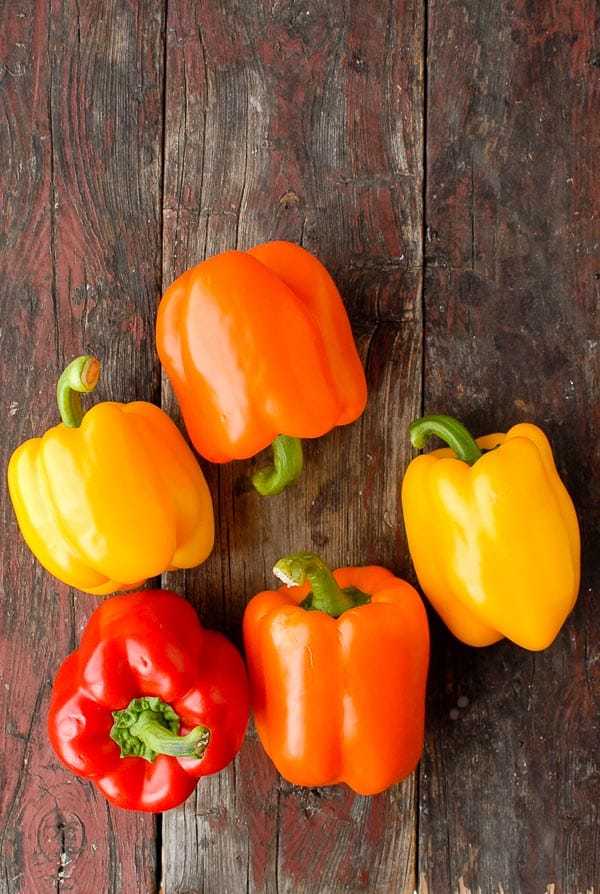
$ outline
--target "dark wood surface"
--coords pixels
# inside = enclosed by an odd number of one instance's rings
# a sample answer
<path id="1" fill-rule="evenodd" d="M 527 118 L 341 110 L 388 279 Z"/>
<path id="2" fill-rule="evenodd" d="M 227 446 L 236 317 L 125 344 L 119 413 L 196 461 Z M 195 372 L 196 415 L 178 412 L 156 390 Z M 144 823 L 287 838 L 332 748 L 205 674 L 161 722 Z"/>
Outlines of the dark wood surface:
<path id="1" fill-rule="evenodd" d="M 374 798 L 355 797 L 347 788 L 295 789 L 276 775 L 251 728 L 235 764 L 202 784 L 183 807 L 157 817 L 119 811 L 59 765 L 46 739 L 45 720 L 52 680 L 98 601 L 59 584 L 40 568 L 21 540 L 2 479 L 0 646 L 0 894 L 156 894 L 337 894 L 345 891 L 399 894 L 598 894 L 600 887 L 599 399 L 598 342 L 600 153 L 598 7 L 592 0 L 497 0 L 262 2 L 258 0 L 98 0 L 28 3 L 4 0 L 0 8 L 0 387 L 2 467 L 19 443 L 55 424 L 54 385 L 61 368 L 78 353 L 94 352 L 104 364 L 96 399 L 154 400 L 180 421 L 174 398 L 158 364 L 153 341 L 154 315 L 161 293 L 182 270 L 217 252 L 281 237 L 301 243 L 327 264 L 345 300 L 366 370 L 371 398 L 362 420 L 306 446 L 306 470 L 299 488 L 266 501 L 248 487 L 248 474 L 260 460 L 205 468 L 218 518 L 215 551 L 204 566 L 162 580 L 194 602 L 205 624 L 225 631 L 240 645 L 240 619 L 248 597 L 276 583 L 269 570 L 279 555 L 309 547 L 333 565 L 376 562 L 414 580 L 404 535 L 398 488 L 411 453 L 406 425 L 422 411 L 452 413 L 481 435 L 527 418 L 545 428 L 579 514 L 583 538 L 583 576 L 578 604 L 552 647 L 533 655 L 506 641 L 480 651 L 459 644 L 433 615 L 425 749 L 419 769 L 404 783 Z"/>

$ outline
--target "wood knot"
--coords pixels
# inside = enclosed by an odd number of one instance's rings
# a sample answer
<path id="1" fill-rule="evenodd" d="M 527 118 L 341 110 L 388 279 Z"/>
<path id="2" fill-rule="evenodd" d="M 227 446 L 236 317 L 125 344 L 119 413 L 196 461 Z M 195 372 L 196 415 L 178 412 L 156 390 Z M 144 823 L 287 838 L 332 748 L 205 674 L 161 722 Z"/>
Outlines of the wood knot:
<path id="1" fill-rule="evenodd" d="M 365 74 L 368 70 L 368 66 L 366 60 L 360 55 L 355 53 L 352 57 L 349 64 L 350 68 L 360 74 Z"/>
<path id="2" fill-rule="evenodd" d="M 300 201 L 298 196 L 293 190 L 289 190 L 282 195 L 279 201 L 279 205 L 286 209 L 299 207 Z"/>

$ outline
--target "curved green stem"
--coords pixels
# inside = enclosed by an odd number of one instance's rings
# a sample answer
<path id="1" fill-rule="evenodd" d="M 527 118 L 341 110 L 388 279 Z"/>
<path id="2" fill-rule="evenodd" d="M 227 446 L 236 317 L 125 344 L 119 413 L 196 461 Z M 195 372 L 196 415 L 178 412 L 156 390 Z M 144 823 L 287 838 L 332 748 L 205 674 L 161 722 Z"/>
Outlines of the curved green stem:
<path id="1" fill-rule="evenodd" d="M 84 414 L 80 394 L 91 392 L 97 384 L 100 374 L 100 362 L 93 356 L 85 355 L 77 358 L 68 365 L 60 377 L 57 384 L 57 401 L 60 414 L 63 424 L 68 427 L 80 427 Z"/>
<path id="2" fill-rule="evenodd" d="M 210 732 L 206 727 L 198 726 L 184 736 L 178 735 L 180 720 L 176 712 L 159 697 L 142 697 L 131 701 L 127 708 L 113 712 L 114 723 L 109 736 L 121 747 L 121 757 L 134 756 L 141 757 L 151 762 L 160 754 L 175 757 L 183 757 L 198 759 L 202 757 L 210 740 Z"/>
<path id="3" fill-rule="evenodd" d="M 412 422 L 409 427 L 409 433 L 411 442 L 416 449 L 424 449 L 430 436 L 435 435 L 445 441 L 456 454 L 458 459 L 470 465 L 474 464 L 483 454 L 475 440 L 462 423 L 452 417 L 444 415 L 429 415 Z"/>
<path id="4" fill-rule="evenodd" d="M 302 472 L 303 464 L 303 453 L 300 439 L 281 434 L 274 441 L 272 445 L 273 453 L 273 465 L 260 470 L 253 475 L 252 482 L 255 488 L 261 495 L 265 496 L 278 494 L 288 487 L 297 482 Z"/>
<path id="5" fill-rule="evenodd" d="M 309 552 L 297 552 L 278 561 L 273 568 L 273 572 L 286 586 L 300 586 L 308 580 L 311 587 L 311 592 L 302 603 L 302 607 L 308 610 L 320 611 L 336 618 L 349 609 L 368 603 L 372 597 L 353 587 L 341 588 L 328 567 L 318 556 Z"/>

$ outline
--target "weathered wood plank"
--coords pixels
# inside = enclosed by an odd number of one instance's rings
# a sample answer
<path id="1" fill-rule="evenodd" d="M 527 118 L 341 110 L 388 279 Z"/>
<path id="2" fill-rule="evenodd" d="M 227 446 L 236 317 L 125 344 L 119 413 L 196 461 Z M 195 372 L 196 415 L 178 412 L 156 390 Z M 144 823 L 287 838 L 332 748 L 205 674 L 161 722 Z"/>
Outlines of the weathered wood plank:
<path id="1" fill-rule="evenodd" d="M 151 340 L 160 253 L 160 218 L 163 4 L 158 2 L 64 3 L 23 4 L 6 0 L 1 9 L 2 67 L 0 71 L 2 235 L 0 246 L 0 388 L 3 418 L 2 467 L 17 444 L 57 422 L 53 391 L 58 373 L 67 361 L 83 351 L 96 353 L 105 367 L 97 398 L 158 398 L 159 377 Z M 151 892 L 156 885 L 155 820 L 108 808 L 105 800 L 59 765 L 48 744 L 45 723 L 51 682 L 60 663 L 76 645 L 84 622 L 97 603 L 96 598 L 74 593 L 54 581 L 36 563 L 18 535 L 3 476 L 0 504 L 2 513 L 0 674 L 1 678 L 0 890 L 4 893 L 66 891 Z"/>
<path id="2" fill-rule="evenodd" d="M 221 250 L 282 238 L 302 243 L 330 268 L 349 309 L 370 384 L 370 404 L 362 420 L 305 446 L 306 466 L 301 483 L 288 493 L 264 500 L 249 487 L 248 474 L 265 459 L 206 469 L 218 516 L 215 552 L 201 569 L 169 579 L 197 605 L 205 623 L 225 629 L 238 643 L 243 606 L 253 593 L 276 584 L 270 570 L 277 557 L 299 548 L 312 548 L 332 564 L 379 562 L 401 572 L 407 568 L 398 497 L 400 474 L 407 460 L 407 445 L 395 435 L 420 408 L 421 351 L 420 284 L 422 262 L 421 207 L 423 9 L 411 2 L 271 4 L 255 2 L 180 2 L 169 3 L 167 62 L 164 265 L 165 286 L 184 269 Z M 234 767 L 200 785 L 196 798 L 164 818 L 164 894 L 192 891 L 220 892 L 413 892 L 415 881 L 415 778 L 375 799 L 354 798 L 345 788 L 310 792 L 287 785 L 275 774 L 252 730 Z M 166 384 L 165 405 L 177 412 Z"/>
<path id="3" fill-rule="evenodd" d="M 535 656 L 506 643 L 479 652 L 458 645 L 437 625 L 431 678 L 427 744 L 421 779 L 420 864 L 422 891 L 554 891 L 558 894 L 596 890 L 600 879 L 598 663 L 600 624 L 597 571 L 598 481 L 589 475 L 597 467 L 598 413 L 598 183 L 596 175 L 599 138 L 594 8 L 590 3 L 501 2 L 487 5 L 456 0 L 429 4 L 426 221 L 428 229 L 425 287 L 425 409 L 460 416 L 476 434 L 500 430 L 524 418 L 540 424 L 552 440 L 559 468 L 573 496 L 584 527 L 584 578 L 577 608 L 552 648 Z"/>
<path id="4" fill-rule="evenodd" d="M 33 561 L 18 535 L 3 480 L 0 495 L 0 894 L 65 891 L 156 892 L 211 892 L 450 892 L 579 894 L 600 888 L 598 708 L 599 676 L 598 525 L 598 185 L 594 177 L 600 140 L 594 10 L 583 0 L 562 4 L 530 0 L 339 3 L 188 2 L 154 0 L 21 4 L 8 0 L 0 8 L 0 394 L 3 466 L 17 443 L 55 423 L 53 385 L 65 361 L 85 349 L 105 362 L 98 398 L 162 400 L 176 418 L 178 409 L 158 369 L 152 341 L 157 292 L 186 267 L 223 249 L 280 237 L 301 242 L 329 266 L 349 309 L 371 389 L 362 421 L 306 445 L 306 472 L 298 488 L 266 502 L 251 491 L 247 475 L 264 459 L 205 469 L 215 500 L 218 529 L 215 552 L 203 568 L 164 579 L 198 606 L 203 620 L 240 640 L 240 620 L 247 597 L 273 583 L 273 560 L 300 546 L 314 549 L 333 564 L 373 561 L 410 575 L 398 490 L 408 459 L 407 422 L 421 410 L 423 375 L 426 409 L 458 414 L 478 433 L 529 417 L 547 429 L 584 525 L 584 579 L 577 609 L 552 649 L 534 656 L 505 642 L 485 651 L 463 648 L 432 615 L 433 642 L 425 756 L 418 776 L 375 799 L 357 798 L 346 789 L 296 790 L 275 774 L 252 729 L 236 763 L 202 785 L 185 806 L 157 820 L 114 810 L 59 765 L 46 742 L 45 719 L 51 680 L 97 602 L 57 584 Z M 425 318 L 422 313 L 424 42 L 425 14 L 428 26 Z"/>

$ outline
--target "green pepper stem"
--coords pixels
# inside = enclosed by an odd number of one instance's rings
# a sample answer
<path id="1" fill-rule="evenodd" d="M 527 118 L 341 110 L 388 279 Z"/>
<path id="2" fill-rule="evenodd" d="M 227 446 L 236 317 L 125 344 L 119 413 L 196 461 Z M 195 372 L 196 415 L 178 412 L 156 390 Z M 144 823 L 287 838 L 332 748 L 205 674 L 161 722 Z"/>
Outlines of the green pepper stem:
<path id="1" fill-rule="evenodd" d="M 251 479 L 255 488 L 261 495 L 266 496 L 278 494 L 288 487 L 297 482 L 302 472 L 303 464 L 303 453 L 300 439 L 281 434 L 272 443 L 273 455 L 273 464 L 256 472 Z"/>
<path id="2" fill-rule="evenodd" d="M 429 415 L 413 421 L 409 427 L 409 434 L 412 445 L 418 449 L 423 449 L 431 436 L 435 435 L 445 441 L 456 454 L 458 459 L 470 465 L 474 464 L 483 454 L 475 440 L 462 423 L 452 417 L 444 415 Z"/>
<path id="3" fill-rule="evenodd" d="M 208 729 L 202 726 L 197 726 L 186 735 L 182 736 L 171 732 L 152 716 L 152 712 L 143 712 L 140 716 L 138 722 L 131 727 L 131 733 L 143 740 L 146 746 L 156 753 L 176 757 L 185 757 L 199 759 L 203 754 L 208 744 L 210 737 Z"/>
<path id="4" fill-rule="evenodd" d="M 352 587 L 341 589 L 328 566 L 317 556 L 309 552 L 297 552 L 278 561 L 273 568 L 273 573 L 287 586 L 300 586 L 308 580 L 311 587 L 311 594 L 303 601 L 302 606 L 308 610 L 317 610 L 336 618 L 346 611 L 369 602 L 371 597 Z"/>
<path id="5" fill-rule="evenodd" d="M 57 383 L 57 399 L 58 407 L 62 421 L 65 426 L 75 428 L 80 426 L 84 415 L 80 394 L 91 392 L 97 384 L 100 374 L 100 363 L 94 356 L 84 355 L 72 361 L 63 372 Z"/>
<path id="6" fill-rule="evenodd" d="M 121 757 L 134 756 L 141 757 L 151 762 L 160 754 L 173 757 L 199 759 L 203 756 L 210 740 L 210 732 L 205 726 L 197 726 L 183 737 L 178 734 L 180 720 L 176 712 L 160 698 L 151 696 L 133 699 L 126 708 L 113 712 L 114 723 L 109 736 L 121 747 Z"/>

